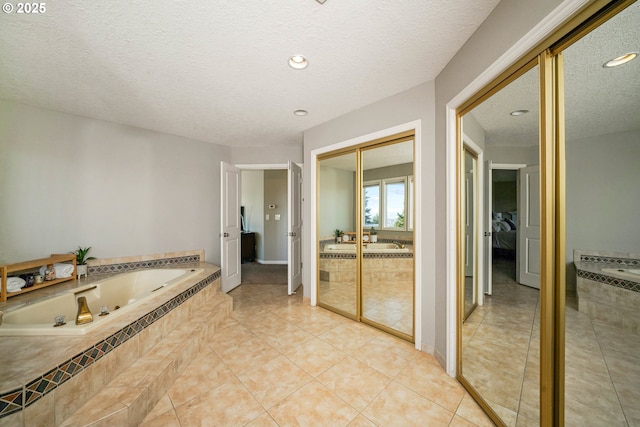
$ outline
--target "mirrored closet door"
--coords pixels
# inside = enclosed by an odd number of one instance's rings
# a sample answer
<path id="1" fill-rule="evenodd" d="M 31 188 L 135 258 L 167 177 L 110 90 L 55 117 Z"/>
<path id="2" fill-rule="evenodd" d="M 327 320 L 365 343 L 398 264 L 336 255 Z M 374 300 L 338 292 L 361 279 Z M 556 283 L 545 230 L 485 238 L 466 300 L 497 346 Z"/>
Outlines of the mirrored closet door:
<path id="1" fill-rule="evenodd" d="M 458 143 L 458 355 L 457 378 L 498 425 L 585 426 L 640 426 L 637 403 L 640 398 L 640 273 L 640 236 L 635 227 L 640 194 L 638 188 L 640 148 L 640 61 L 637 57 L 640 37 L 640 4 L 632 0 L 594 1 L 514 66 L 478 93 L 457 111 L 460 128 Z M 478 239 L 490 235 L 493 243 L 493 281 L 491 291 L 469 316 L 465 296 L 468 260 L 468 226 L 464 218 L 472 192 L 466 184 L 469 169 L 464 152 L 464 140 L 468 135 L 483 149 L 483 157 L 507 169 L 519 163 L 516 186 L 517 209 L 502 200 L 497 204 L 497 186 L 493 187 L 493 206 L 504 205 L 505 209 L 493 209 L 489 229 L 474 231 Z M 509 269 L 507 232 L 516 231 L 515 266 Z M 474 253 L 478 263 L 485 262 Z"/>
<path id="2" fill-rule="evenodd" d="M 520 70 L 489 97 L 474 105 L 462 115 L 459 170 L 459 239 L 458 266 L 459 378 L 477 397 L 488 411 L 492 412 L 508 426 L 515 426 L 529 421 L 537 423 L 539 407 L 540 314 L 539 241 L 540 206 L 539 177 L 539 66 L 534 62 Z M 517 182 L 483 182 L 483 186 L 479 185 L 477 153 L 467 148 L 464 139 L 472 140 L 476 150 L 482 150 L 484 160 L 494 163 L 518 165 Z M 478 221 L 479 207 L 488 185 L 492 185 L 492 209 L 482 209 L 490 217 L 491 229 L 484 229 Z M 485 268 L 492 268 L 490 294 L 478 299 L 478 267 L 481 262 Z M 478 249 L 482 239 L 491 239 L 490 252 L 485 251 L 482 259 Z"/>
<path id="3" fill-rule="evenodd" d="M 327 156 L 318 161 L 318 234 L 319 238 L 318 281 L 318 304 L 353 319 L 358 317 L 358 264 L 356 260 L 356 247 L 348 241 L 344 242 L 346 232 L 356 230 L 357 189 L 356 184 L 356 151 Z"/>
<path id="4" fill-rule="evenodd" d="M 412 340 L 413 334 L 414 305 L 414 278 L 413 229 L 411 219 L 415 213 L 408 207 L 413 206 L 413 187 L 410 183 L 413 177 L 413 138 L 409 137 L 406 141 L 393 141 L 387 144 L 380 144 L 362 150 L 362 215 L 363 231 L 362 244 L 361 317 L 363 321 L 404 336 L 407 339 Z"/>
<path id="5" fill-rule="evenodd" d="M 324 155 L 318 159 L 318 197 L 317 204 L 318 226 L 318 305 L 358 321 L 366 323 L 410 341 L 414 342 L 414 294 L 415 282 L 413 241 L 414 195 L 413 175 L 414 137 L 410 133 L 368 143 L 343 151 Z"/>

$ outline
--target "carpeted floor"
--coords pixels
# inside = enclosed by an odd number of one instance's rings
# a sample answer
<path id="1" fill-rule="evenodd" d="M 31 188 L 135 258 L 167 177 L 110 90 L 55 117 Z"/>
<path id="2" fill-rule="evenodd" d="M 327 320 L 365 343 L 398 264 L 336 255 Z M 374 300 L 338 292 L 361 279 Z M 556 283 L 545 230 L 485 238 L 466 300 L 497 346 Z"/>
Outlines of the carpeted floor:
<path id="1" fill-rule="evenodd" d="M 241 264 L 241 284 L 278 284 L 287 285 L 287 265 L 275 264 L 261 264 L 254 262 L 250 263 Z"/>

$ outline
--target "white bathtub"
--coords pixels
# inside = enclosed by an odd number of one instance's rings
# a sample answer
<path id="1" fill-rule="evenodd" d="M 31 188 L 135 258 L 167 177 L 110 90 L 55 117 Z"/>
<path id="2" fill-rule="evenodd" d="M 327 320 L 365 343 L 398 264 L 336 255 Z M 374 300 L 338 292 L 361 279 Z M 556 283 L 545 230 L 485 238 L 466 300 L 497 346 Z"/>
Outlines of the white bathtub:
<path id="1" fill-rule="evenodd" d="M 393 243 L 367 243 L 363 248 L 363 252 L 389 253 L 410 252 L 409 248 L 404 247 L 400 247 Z M 354 244 L 350 244 L 346 243 L 344 244 L 329 244 L 324 246 L 324 252 L 327 253 L 337 252 L 340 253 L 355 253 L 356 248 Z"/>
<path id="2" fill-rule="evenodd" d="M 132 308 L 150 298 L 163 293 L 175 286 L 203 271 L 203 269 L 149 269 L 120 274 L 67 292 L 39 302 L 21 307 L 3 314 L 0 326 L 0 336 L 35 335 L 83 335 L 100 325 L 118 317 Z M 82 296 L 86 297 L 89 308 L 93 316 L 93 322 L 81 325 L 76 325 L 75 320 L 77 313 L 77 299 Z M 57 315 L 65 315 L 66 325 L 53 327 Z M 110 314 L 105 316 L 99 316 L 100 310 L 103 305 L 107 307 Z"/>

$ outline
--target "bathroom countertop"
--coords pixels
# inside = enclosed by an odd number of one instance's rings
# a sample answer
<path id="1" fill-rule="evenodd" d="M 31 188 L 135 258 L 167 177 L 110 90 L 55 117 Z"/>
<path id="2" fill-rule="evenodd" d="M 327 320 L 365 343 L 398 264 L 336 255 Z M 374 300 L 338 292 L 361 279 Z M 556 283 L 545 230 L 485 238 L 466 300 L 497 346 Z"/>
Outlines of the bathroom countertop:
<path id="1" fill-rule="evenodd" d="M 196 276 L 157 296 L 152 298 L 100 328 L 81 336 L 3 336 L 0 340 L 0 364 L 2 375 L 0 375 L 0 393 L 21 387 L 55 367 L 84 351 L 184 291 L 220 270 L 220 266 L 202 262 L 172 266 L 164 268 L 201 268 L 205 270 Z M 78 287 L 87 285 L 117 274 L 105 274 L 72 281 L 14 297 L 0 305 L 0 310 L 6 311 L 65 292 Z"/>

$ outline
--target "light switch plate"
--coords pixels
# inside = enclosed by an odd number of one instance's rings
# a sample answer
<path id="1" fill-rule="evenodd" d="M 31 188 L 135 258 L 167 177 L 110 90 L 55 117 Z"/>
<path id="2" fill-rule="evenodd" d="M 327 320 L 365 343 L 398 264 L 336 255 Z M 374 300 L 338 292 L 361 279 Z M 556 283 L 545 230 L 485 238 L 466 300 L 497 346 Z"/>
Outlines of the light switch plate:
<path id="1" fill-rule="evenodd" d="M 275 214 L 275 220 L 277 220 L 277 221 L 281 219 L 281 218 L 280 214 Z"/>
<path id="2" fill-rule="evenodd" d="M 265 215 L 265 220 L 269 220 L 270 219 L 270 215 L 268 214 Z"/>

